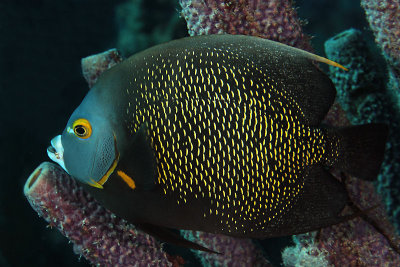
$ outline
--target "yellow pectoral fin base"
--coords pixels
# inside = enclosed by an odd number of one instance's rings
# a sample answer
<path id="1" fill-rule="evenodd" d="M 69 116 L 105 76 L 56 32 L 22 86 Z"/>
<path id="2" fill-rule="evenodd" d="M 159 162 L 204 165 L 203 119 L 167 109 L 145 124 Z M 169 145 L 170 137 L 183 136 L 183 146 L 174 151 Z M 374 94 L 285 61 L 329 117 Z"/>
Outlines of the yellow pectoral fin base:
<path id="1" fill-rule="evenodd" d="M 123 180 L 131 189 L 135 189 L 136 187 L 136 185 L 133 179 L 124 172 L 119 170 L 117 172 L 118 176 L 120 176 Z"/>

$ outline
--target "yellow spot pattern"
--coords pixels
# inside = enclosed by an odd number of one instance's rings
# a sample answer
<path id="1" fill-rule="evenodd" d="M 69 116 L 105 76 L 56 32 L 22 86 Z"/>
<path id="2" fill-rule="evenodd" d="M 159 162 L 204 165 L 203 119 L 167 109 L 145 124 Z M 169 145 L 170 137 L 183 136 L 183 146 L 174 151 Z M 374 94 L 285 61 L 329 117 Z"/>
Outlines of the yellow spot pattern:
<path id="1" fill-rule="evenodd" d="M 257 66 L 249 59 L 243 58 L 227 49 L 211 49 L 194 51 L 188 50 L 176 54 L 154 55 L 141 66 L 133 66 L 132 80 L 135 85 L 126 90 L 128 100 L 134 97 L 135 105 L 129 103 L 126 108 L 126 120 L 129 131 L 133 135 L 143 123 L 147 123 L 149 136 L 157 159 L 158 173 L 157 182 L 166 196 L 175 196 L 178 205 L 190 205 L 192 199 L 200 199 L 208 203 L 207 210 L 200 211 L 204 218 L 214 218 L 222 232 L 233 233 L 243 233 L 263 230 L 271 222 L 279 222 L 279 218 L 292 207 L 303 187 L 306 167 L 337 157 L 337 149 L 331 149 L 329 156 L 325 151 L 327 146 L 335 148 L 338 143 L 328 144 L 325 131 L 308 127 L 302 110 L 284 86 L 270 77 L 268 71 Z"/>

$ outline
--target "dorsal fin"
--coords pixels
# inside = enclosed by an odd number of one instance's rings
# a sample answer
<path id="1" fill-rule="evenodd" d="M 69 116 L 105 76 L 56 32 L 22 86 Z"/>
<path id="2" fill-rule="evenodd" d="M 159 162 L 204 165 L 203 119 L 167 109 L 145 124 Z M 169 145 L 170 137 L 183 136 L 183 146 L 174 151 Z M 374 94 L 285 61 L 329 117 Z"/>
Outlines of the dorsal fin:
<path id="1" fill-rule="evenodd" d="M 310 53 L 306 51 L 304 51 L 309 57 L 310 59 L 315 60 L 319 62 L 323 63 L 336 67 L 340 68 L 346 71 L 348 71 L 348 69 L 340 64 L 338 63 L 323 57 Z"/>
<path id="2" fill-rule="evenodd" d="M 336 67 L 340 68 L 346 71 L 348 71 L 348 69 L 340 64 L 331 60 L 328 59 L 304 50 L 299 49 L 294 47 L 291 47 L 291 49 L 296 50 L 301 54 L 310 59 Z M 286 45 L 281 43 L 277 43 L 283 46 L 288 46 Z"/>
<path id="3" fill-rule="evenodd" d="M 124 173 L 129 173 L 134 179 L 135 186 L 139 190 L 151 190 L 154 186 L 155 183 L 154 180 L 157 175 L 156 159 L 153 151 L 150 145 L 150 142 L 147 136 L 147 124 L 143 123 L 134 135 L 131 142 L 129 146 L 130 150 L 125 152 L 124 159 L 121 159 L 119 165 L 117 169 Z"/>
<path id="4" fill-rule="evenodd" d="M 241 37 L 244 41 L 238 41 L 238 50 L 242 51 L 245 49 L 247 57 L 253 61 L 256 65 L 261 66 L 262 70 L 279 86 L 278 90 L 285 90 L 298 105 L 305 117 L 307 124 L 314 126 L 319 125 L 327 113 L 330 107 L 333 103 L 336 95 L 336 90 L 329 77 L 316 66 L 312 61 L 317 61 L 341 68 L 346 69 L 339 64 L 330 60 L 300 49 L 296 48 L 280 43 L 256 37 L 246 38 Z"/>

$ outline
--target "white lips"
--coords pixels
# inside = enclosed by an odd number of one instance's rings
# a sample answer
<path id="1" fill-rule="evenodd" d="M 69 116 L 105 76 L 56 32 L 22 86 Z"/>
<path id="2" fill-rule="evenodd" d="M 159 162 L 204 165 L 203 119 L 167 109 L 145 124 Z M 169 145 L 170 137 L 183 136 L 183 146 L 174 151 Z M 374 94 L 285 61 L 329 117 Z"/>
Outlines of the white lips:
<path id="1" fill-rule="evenodd" d="M 50 159 L 57 163 L 68 173 L 68 171 L 66 170 L 63 157 L 64 149 L 62 145 L 61 139 L 61 135 L 58 135 L 51 140 L 51 147 L 50 147 L 47 149 L 47 153 Z"/>

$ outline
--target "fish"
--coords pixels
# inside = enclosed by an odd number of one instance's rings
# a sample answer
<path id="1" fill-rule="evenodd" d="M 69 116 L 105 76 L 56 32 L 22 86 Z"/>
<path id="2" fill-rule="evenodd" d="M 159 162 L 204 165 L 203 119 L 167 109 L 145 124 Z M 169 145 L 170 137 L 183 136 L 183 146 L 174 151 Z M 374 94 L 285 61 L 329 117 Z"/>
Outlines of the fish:
<path id="1" fill-rule="evenodd" d="M 149 233 L 163 240 L 204 250 L 209 250 L 171 233 L 170 229 L 195 230 L 240 237 L 260 239 L 304 233 L 342 222 L 350 217 L 341 215 L 341 211 L 350 201 L 343 183 L 335 178 L 330 171 L 336 169 L 365 180 L 373 181 L 378 174 L 383 157 L 388 130 L 384 124 L 369 124 L 338 128 L 323 125 L 322 121 L 335 99 L 336 90 L 328 76 L 321 71 L 316 62 L 325 63 L 346 70 L 346 68 L 330 60 L 290 46 L 257 37 L 237 35 L 209 35 L 183 38 L 149 48 L 132 56 L 104 72 L 72 114 L 62 134 L 53 138 L 47 152 L 50 158 L 56 162 L 104 206 L 119 216 L 137 225 Z"/>

